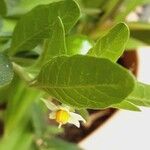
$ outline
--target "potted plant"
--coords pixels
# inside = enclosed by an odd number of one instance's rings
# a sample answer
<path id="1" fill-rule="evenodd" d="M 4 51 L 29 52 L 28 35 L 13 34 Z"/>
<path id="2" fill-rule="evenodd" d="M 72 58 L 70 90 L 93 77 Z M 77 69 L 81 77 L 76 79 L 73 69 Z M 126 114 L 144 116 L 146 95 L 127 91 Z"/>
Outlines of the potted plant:
<path id="1" fill-rule="evenodd" d="M 139 23 L 128 23 L 123 22 L 126 15 L 139 4 L 147 3 L 147 1 L 142 1 L 131 4 L 130 2 L 124 3 L 116 0 L 107 2 L 103 1 L 80 1 L 66 0 L 53 2 L 49 0 L 45 1 L 18 1 L 0 0 L 0 12 L 1 16 L 0 21 L 0 71 L 0 83 L 1 123 L 0 121 L 1 136 L 0 147 L 5 150 L 28 149 L 39 149 L 43 150 L 50 149 L 80 149 L 77 145 L 69 143 L 59 137 L 72 141 L 64 135 L 63 130 L 72 138 L 77 128 L 82 121 L 82 127 L 76 132 L 85 131 L 89 131 L 78 139 L 83 138 L 97 127 L 99 126 L 99 121 L 94 125 L 95 119 L 91 120 L 92 128 L 88 129 L 89 119 L 96 117 L 105 120 L 117 110 L 113 108 L 141 111 L 138 106 L 150 106 L 150 86 L 143 83 L 138 82 L 132 73 L 136 73 L 137 67 L 132 65 L 137 63 L 135 52 L 127 52 L 123 55 L 125 49 L 135 49 L 137 46 L 149 43 L 147 37 L 149 30 L 149 24 Z M 124 61 L 131 60 L 130 63 Z M 133 63 L 133 55 L 135 59 Z M 125 7 L 125 9 L 120 8 Z"/>

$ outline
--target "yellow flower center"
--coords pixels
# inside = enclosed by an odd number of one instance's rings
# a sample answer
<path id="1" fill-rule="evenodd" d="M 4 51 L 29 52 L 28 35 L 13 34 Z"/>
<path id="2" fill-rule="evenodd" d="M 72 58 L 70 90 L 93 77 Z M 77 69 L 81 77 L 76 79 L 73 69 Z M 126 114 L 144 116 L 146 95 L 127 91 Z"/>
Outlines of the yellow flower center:
<path id="1" fill-rule="evenodd" d="M 69 113 L 67 111 L 63 110 L 60 110 L 56 112 L 56 121 L 60 124 L 66 124 L 68 121 L 70 117 Z"/>

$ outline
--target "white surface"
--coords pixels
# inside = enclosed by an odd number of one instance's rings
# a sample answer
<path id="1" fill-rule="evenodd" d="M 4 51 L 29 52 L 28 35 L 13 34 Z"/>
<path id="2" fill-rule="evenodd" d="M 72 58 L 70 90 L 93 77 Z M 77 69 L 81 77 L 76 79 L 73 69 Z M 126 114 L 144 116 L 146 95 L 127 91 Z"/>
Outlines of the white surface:
<path id="1" fill-rule="evenodd" d="M 81 142 L 80 145 L 83 149 L 88 150 L 150 150 L 150 109 L 142 108 L 142 112 L 121 111 L 120 111 L 115 115 L 107 122 L 100 128 L 95 132 L 92 135 L 92 136 Z M 150 83 L 150 48 L 142 48 L 142 50 L 139 50 L 139 63 L 140 61 L 139 67 L 138 80 L 145 83 Z"/>

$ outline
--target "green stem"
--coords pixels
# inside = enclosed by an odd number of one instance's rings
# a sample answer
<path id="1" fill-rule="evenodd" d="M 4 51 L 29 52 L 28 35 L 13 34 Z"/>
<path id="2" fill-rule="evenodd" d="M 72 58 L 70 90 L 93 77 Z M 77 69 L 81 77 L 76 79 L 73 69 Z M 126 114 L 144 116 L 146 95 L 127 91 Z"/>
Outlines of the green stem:
<path id="1" fill-rule="evenodd" d="M 18 74 L 18 75 L 20 78 L 28 83 L 32 80 L 33 80 L 33 76 L 24 70 L 24 68 L 17 64 L 13 62 L 12 65 L 13 63 L 13 68 L 16 74 Z"/>

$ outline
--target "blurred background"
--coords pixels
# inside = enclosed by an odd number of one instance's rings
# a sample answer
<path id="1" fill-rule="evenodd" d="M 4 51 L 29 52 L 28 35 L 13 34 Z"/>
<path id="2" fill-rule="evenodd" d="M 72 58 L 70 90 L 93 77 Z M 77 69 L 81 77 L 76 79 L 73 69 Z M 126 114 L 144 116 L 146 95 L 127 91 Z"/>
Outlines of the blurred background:
<path id="1" fill-rule="evenodd" d="M 45 106 L 41 103 L 40 98 L 43 93 L 36 90 L 27 89 L 25 83 L 20 80 L 16 75 L 12 83 L 4 88 L 0 88 L 0 150 L 79 150 L 83 149 L 88 150 L 150 150 L 150 108 L 141 107 L 142 112 L 135 112 L 127 110 L 119 110 L 112 108 L 104 110 L 90 110 L 77 113 L 89 118 L 86 125 L 81 124 L 81 128 L 79 129 L 72 125 L 67 125 L 60 129 L 57 128 L 56 122 L 47 118 L 49 112 L 45 108 Z M 150 0 L 76 0 L 81 9 L 81 15 L 80 19 L 71 31 L 66 37 L 67 46 L 74 52 L 78 50 L 79 53 L 85 54 L 93 44 L 93 42 L 107 33 L 110 28 L 119 22 L 126 22 L 130 30 L 130 38 L 127 44 L 125 52 L 118 62 L 119 63 L 130 70 L 136 75 L 138 80 L 145 83 L 150 84 L 150 13 Z M 4 52 L 9 49 L 14 28 L 16 24 L 22 16 L 40 4 L 48 4 L 59 0 L 8 0 L 0 0 L 0 52 Z M 32 52 L 27 50 L 17 54 L 10 59 L 26 69 L 38 58 L 42 51 L 41 42 Z M 123 62 L 128 58 L 129 62 Z M 59 103 L 54 100 L 55 104 Z"/>

